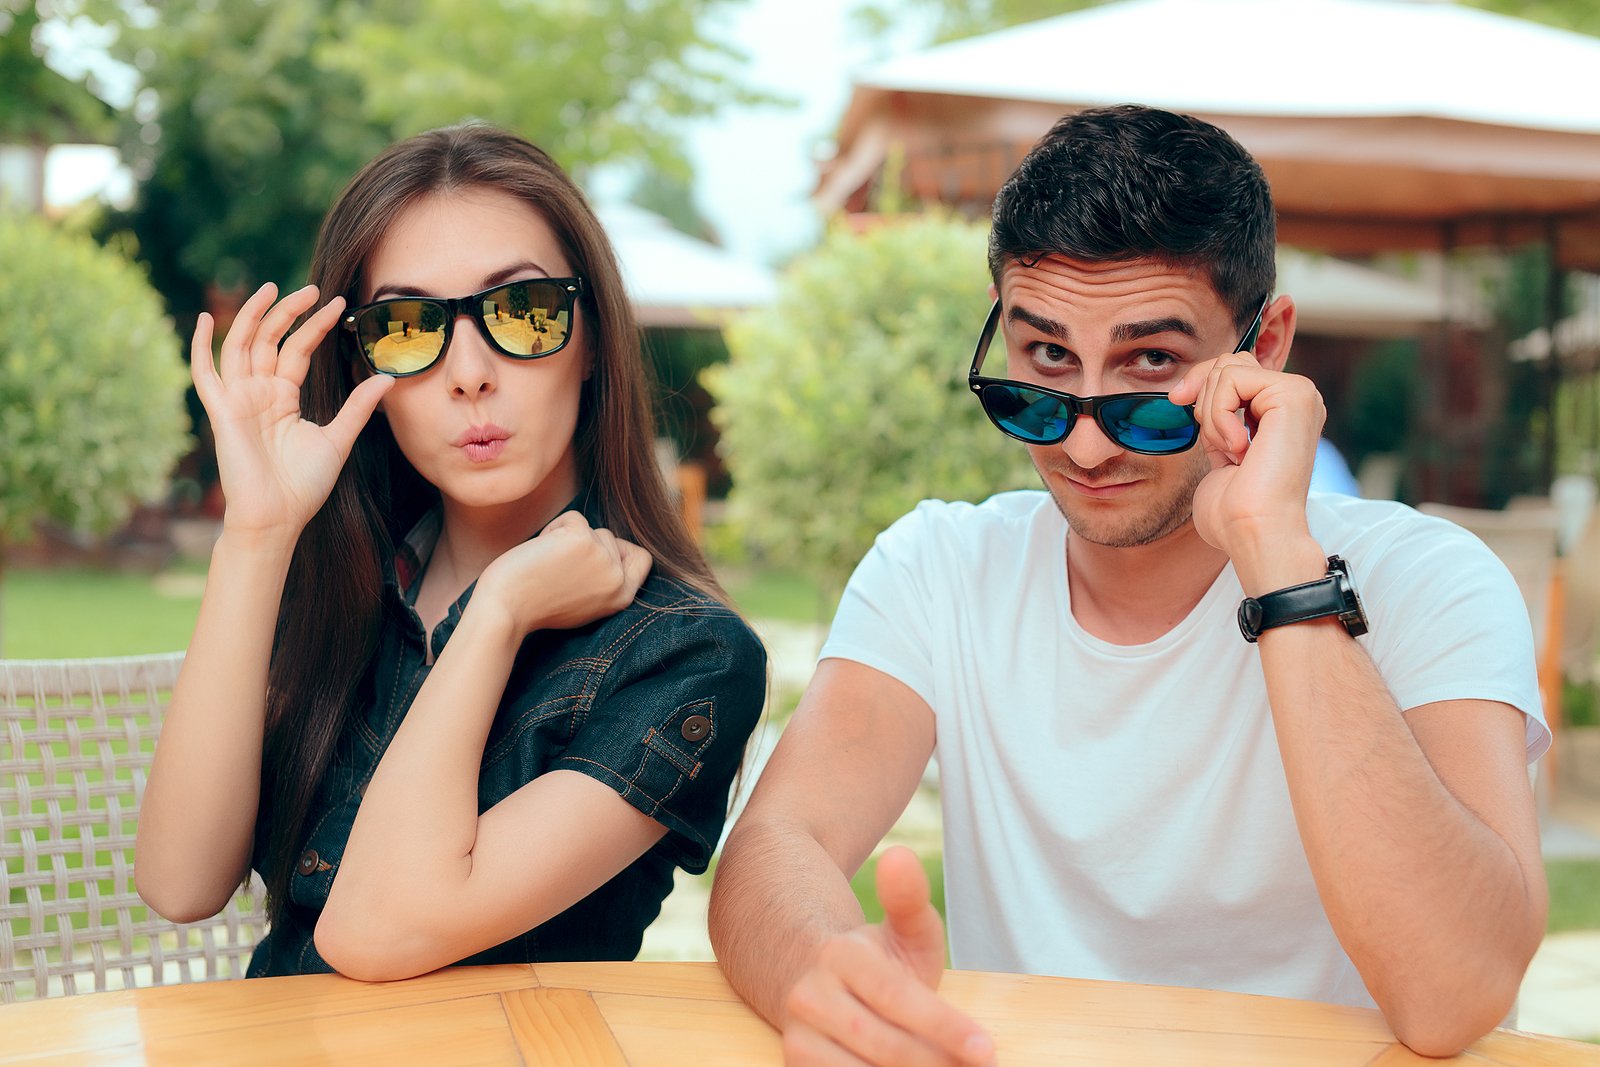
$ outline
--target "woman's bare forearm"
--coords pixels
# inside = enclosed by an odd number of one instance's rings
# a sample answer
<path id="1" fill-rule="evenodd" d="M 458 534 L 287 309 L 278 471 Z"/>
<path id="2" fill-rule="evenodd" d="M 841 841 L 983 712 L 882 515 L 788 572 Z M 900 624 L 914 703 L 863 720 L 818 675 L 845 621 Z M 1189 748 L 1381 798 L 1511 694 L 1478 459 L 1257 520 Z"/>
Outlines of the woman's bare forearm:
<path id="1" fill-rule="evenodd" d="M 381 938 L 429 938 L 430 917 L 454 915 L 473 870 L 473 849 L 478 837 L 478 782 L 484 747 L 522 636 L 508 620 L 491 617 L 489 610 L 470 605 L 386 750 L 364 796 L 318 928 L 319 951 L 337 966 L 340 947 Z"/>
<path id="2" fill-rule="evenodd" d="M 223 907 L 248 870 L 259 792 L 267 679 L 275 625 L 294 541 L 281 538 L 224 533 L 215 547 L 196 628 L 167 712 L 142 801 L 136 847 L 136 880 L 141 895 L 159 914 L 176 921 L 194 921 L 214 914 Z"/>

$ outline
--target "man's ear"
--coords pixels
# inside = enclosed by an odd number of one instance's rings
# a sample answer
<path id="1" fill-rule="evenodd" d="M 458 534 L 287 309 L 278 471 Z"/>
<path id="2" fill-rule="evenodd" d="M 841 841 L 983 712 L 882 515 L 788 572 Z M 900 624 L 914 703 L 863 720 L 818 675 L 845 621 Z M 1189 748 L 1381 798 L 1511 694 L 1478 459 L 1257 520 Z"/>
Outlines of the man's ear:
<path id="1" fill-rule="evenodd" d="M 1280 294 L 1267 308 L 1262 317 L 1262 323 L 1254 353 L 1260 367 L 1274 371 L 1282 371 L 1288 359 L 1294 335 L 1297 314 L 1292 297 Z"/>
<path id="2" fill-rule="evenodd" d="M 992 282 L 988 285 L 987 293 L 991 302 L 998 300 L 999 298 L 997 286 Z"/>

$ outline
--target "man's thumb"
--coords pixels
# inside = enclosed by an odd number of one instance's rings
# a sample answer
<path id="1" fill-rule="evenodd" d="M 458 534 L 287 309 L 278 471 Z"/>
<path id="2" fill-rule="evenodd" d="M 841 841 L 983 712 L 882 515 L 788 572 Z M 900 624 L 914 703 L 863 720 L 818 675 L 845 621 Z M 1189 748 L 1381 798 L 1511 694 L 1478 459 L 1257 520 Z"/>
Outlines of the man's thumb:
<path id="1" fill-rule="evenodd" d="M 888 850 L 880 857 L 876 872 L 877 897 L 885 912 L 884 930 L 903 952 L 916 955 L 918 965 L 936 960 L 935 967 L 942 971 L 944 956 L 944 935 L 942 923 L 936 910 L 931 907 L 929 881 L 916 855 L 906 847 L 898 846 Z"/>

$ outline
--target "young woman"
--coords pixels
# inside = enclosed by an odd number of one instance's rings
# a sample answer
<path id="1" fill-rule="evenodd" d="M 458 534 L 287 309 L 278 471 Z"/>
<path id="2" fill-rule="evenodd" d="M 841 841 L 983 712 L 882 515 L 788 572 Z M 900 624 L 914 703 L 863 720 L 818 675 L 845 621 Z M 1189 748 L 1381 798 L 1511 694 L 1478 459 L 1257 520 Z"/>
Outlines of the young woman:
<path id="1" fill-rule="evenodd" d="M 269 284 L 243 306 L 213 368 L 210 318 L 202 316 L 193 342 L 193 380 L 213 424 L 227 509 L 193 640 L 173 696 L 144 795 L 137 840 L 137 887 L 156 912 L 181 922 L 215 914 L 253 866 L 267 883 L 271 929 L 252 957 L 250 976 L 335 970 L 365 980 L 401 979 L 449 964 L 633 958 L 679 867 L 704 871 L 722 828 L 729 788 L 764 699 L 765 653 L 727 601 L 670 505 L 654 462 L 645 369 L 613 252 L 577 188 L 542 151 L 503 130 L 468 126 L 429 132 L 392 146 L 355 177 L 324 222 L 307 287 L 276 303 Z"/>

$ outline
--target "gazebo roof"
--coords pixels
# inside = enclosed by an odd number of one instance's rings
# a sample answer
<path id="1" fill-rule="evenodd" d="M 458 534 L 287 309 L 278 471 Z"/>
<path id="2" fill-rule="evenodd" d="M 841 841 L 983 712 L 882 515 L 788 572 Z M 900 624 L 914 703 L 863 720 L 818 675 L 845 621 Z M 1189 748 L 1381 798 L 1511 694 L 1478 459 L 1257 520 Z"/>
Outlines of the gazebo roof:
<path id="1" fill-rule="evenodd" d="M 1139 102 L 1197 115 L 1230 131 L 1262 164 L 1272 182 L 1283 240 L 1342 253 L 1557 239 L 1564 264 L 1600 270 L 1600 40 L 1448 3 L 1393 0 L 1125 0 L 893 58 L 862 70 L 837 138 L 839 153 L 824 165 L 816 199 L 824 211 L 854 202 L 879 171 L 892 142 L 907 147 L 906 181 L 917 195 L 970 206 L 986 204 L 1032 143 L 1065 111 L 1117 102 Z"/>
<path id="2" fill-rule="evenodd" d="M 676 231 L 665 218 L 632 204 L 616 203 L 598 207 L 596 213 L 617 252 L 626 286 L 641 326 L 699 327 L 716 325 L 720 314 L 770 304 L 775 297 L 775 280 L 771 269 L 736 256 L 716 246 Z"/>
<path id="3" fill-rule="evenodd" d="M 1126 0 L 914 52 L 867 68 L 855 78 L 860 87 L 1053 102 L 1081 106 L 1132 101 L 1189 112 L 1307 117 L 1426 117 L 1536 129 L 1600 134 L 1600 39 L 1453 4 L 1383 0 Z"/>

